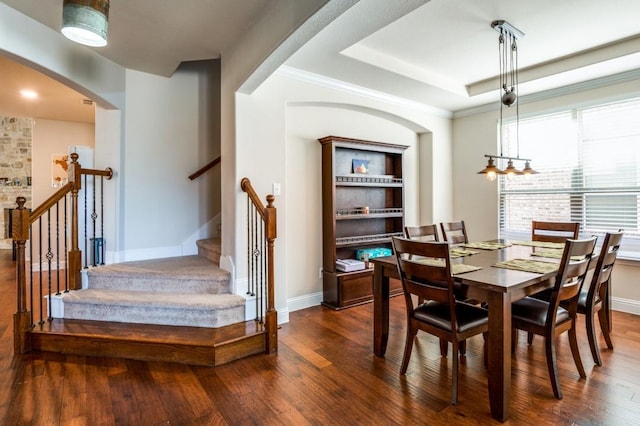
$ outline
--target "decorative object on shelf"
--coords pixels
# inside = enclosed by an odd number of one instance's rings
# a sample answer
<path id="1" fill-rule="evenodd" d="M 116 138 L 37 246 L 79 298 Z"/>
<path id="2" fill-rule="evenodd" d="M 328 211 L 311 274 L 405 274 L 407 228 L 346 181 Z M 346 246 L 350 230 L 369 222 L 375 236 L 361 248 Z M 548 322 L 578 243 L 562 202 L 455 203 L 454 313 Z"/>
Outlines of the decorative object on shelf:
<path id="1" fill-rule="evenodd" d="M 354 159 L 352 160 L 353 166 L 353 172 L 357 174 L 367 174 L 369 171 L 368 166 L 369 168 L 369 161 L 367 160 L 358 159 Z"/>
<path id="2" fill-rule="evenodd" d="M 499 129 L 500 155 L 484 154 L 488 159 L 486 167 L 477 174 L 485 174 L 489 180 L 494 181 L 498 175 L 505 175 L 509 178 L 515 175 L 523 175 L 538 174 L 530 167 L 531 159 L 520 158 L 519 149 L 519 113 L 518 90 L 518 60 L 517 39 L 522 38 L 525 34 L 504 20 L 496 20 L 491 23 L 492 28 L 499 32 L 500 88 L 500 106 Z M 503 106 L 511 107 L 514 103 L 516 107 L 516 141 L 517 151 L 516 156 L 504 156 L 502 152 L 503 146 Z M 508 160 L 506 169 L 502 170 L 496 167 L 493 159 L 503 159 Z M 524 161 L 525 165 L 522 171 L 518 170 L 514 165 L 514 161 Z"/>
<path id="3" fill-rule="evenodd" d="M 108 27 L 109 0 L 63 0 L 63 23 L 61 31 L 64 36 L 73 41 L 91 47 L 102 47 L 107 45 Z"/>

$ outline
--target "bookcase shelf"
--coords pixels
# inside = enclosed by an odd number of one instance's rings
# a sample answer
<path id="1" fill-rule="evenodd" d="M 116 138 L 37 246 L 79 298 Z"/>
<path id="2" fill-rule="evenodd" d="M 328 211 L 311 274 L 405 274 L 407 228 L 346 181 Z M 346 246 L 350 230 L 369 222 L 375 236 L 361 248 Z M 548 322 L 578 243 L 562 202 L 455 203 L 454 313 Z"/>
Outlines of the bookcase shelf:
<path id="1" fill-rule="evenodd" d="M 404 186 L 402 170 L 403 152 L 408 146 L 331 136 L 319 139 L 322 148 L 323 293 L 323 304 L 334 309 L 340 309 L 371 301 L 373 292 L 373 269 L 367 268 L 363 270 L 345 273 L 336 270 L 336 259 L 356 258 L 358 249 L 377 248 L 391 248 L 391 237 L 403 235 L 404 217 Z M 401 293 L 400 284 L 392 282 L 392 294 Z"/>

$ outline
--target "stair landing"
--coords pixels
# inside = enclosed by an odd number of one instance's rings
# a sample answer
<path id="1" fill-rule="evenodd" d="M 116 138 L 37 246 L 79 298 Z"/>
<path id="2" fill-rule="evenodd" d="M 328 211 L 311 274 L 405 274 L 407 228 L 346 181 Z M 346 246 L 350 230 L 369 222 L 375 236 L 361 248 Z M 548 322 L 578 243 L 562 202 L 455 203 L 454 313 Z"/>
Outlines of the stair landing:
<path id="1" fill-rule="evenodd" d="M 57 319 L 37 327 L 30 332 L 31 345 L 33 350 L 85 356 L 110 357 L 154 361 L 173 362 L 192 365 L 216 366 L 249 356 L 265 352 L 266 342 L 266 332 L 263 325 L 256 321 L 248 321 L 215 329 L 210 328 L 123 323 L 83 320 Z"/>

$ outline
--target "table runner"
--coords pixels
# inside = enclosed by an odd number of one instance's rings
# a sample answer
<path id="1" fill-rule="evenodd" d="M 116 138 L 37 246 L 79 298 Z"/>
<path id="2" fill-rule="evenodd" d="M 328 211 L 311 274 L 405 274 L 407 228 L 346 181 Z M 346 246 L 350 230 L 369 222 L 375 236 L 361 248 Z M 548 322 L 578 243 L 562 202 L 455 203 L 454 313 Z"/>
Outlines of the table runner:
<path id="1" fill-rule="evenodd" d="M 557 270 L 559 266 L 557 262 L 550 262 L 528 259 L 515 258 L 507 261 L 499 262 L 493 265 L 495 267 L 522 271 L 527 272 L 539 273 L 543 274 Z"/>

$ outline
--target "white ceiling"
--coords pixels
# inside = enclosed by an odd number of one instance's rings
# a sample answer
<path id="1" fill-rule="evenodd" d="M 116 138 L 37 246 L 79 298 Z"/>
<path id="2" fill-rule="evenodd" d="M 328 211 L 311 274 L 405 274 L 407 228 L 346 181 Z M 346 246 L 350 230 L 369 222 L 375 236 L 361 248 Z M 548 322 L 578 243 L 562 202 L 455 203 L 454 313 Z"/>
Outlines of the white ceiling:
<path id="1" fill-rule="evenodd" d="M 402 0 L 360 0 L 308 43 L 286 62 L 287 71 L 311 77 L 330 79 L 452 112 L 497 101 L 498 34 L 490 25 L 493 20 L 504 19 L 526 34 L 519 42 L 520 96 L 536 92 L 614 75 L 640 76 L 640 0 Z M 182 61 L 218 58 L 223 50 L 239 39 L 275 0 L 111 0 L 109 23 L 109 45 L 95 51 L 125 67 L 165 76 L 170 76 Z M 62 0 L 4 0 L 6 4 L 57 30 L 61 22 Z M 5 97 L 21 83 L 6 76 L 13 68 L 0 61 L 0 75 L 5 83 L 0 90 L 0 112 Z M 30 75 L 21 70 L 20 76 L 25 79 Z M 78 94 L 72 103 L 82 102 Z M 326 0 L 317 0 L 319 6 Z"/>

